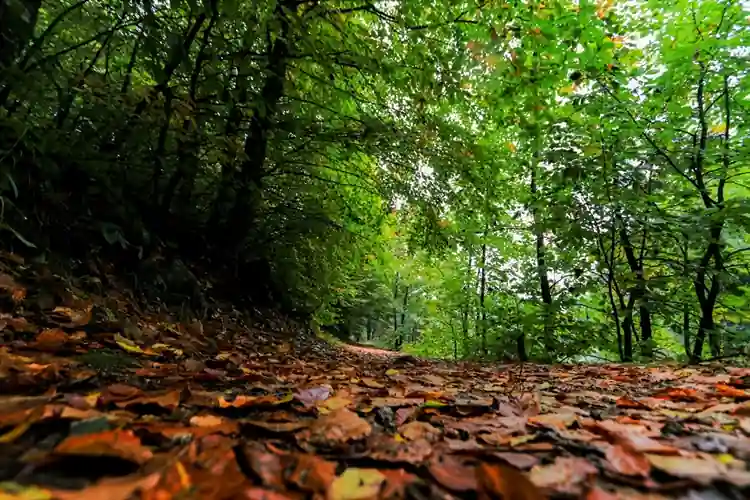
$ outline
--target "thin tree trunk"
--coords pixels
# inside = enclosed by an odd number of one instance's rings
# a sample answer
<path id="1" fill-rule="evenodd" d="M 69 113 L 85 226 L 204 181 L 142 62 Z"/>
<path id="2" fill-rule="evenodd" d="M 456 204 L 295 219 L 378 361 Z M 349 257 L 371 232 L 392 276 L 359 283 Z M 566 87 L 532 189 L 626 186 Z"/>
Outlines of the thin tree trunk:
<path id="1" fill-rule="evenodd" d="M 630 292 L 629 306 L 626 314 L 630 321 L 632 328 L 633 322 L 632 321 L 634 305 L 639 304 L 639 315 L 641 331 L 641 353 L 646 357 L 651 357 L 651 338 L 652 334 L 651 317 L 650 309 L 644 303 L 646 292 L 646 285 L 642 261 L 636 257 L 634 249 L 630 240 L 629 233 L 621 216 L 617 213 L 616 222 L 619 226 L 620 239 L 630 270 L 635 276 L 636 283 Z"/>
<path id="2" fill-rule="evenodd" d="M 538 163 L 538 148 L 535 146 L 534 157 L 531 172 L 531 182 L 530 189 L 532 196 L 532 213 L 534 225 L 536 257 L 536 268 L 539 281 L 543 311 L 542 310 L 543 328 L 543 341 L 547 354 L 551 356 L 553 347 L 552 344 L 553 331 L 551 318 L 552 308 L 552 297 L 546 261 L 546 248 L 544 238 L 544 234 L 537 205 L 538 197 L 538 191 L 536 182 Z"/>
<path id="3" fill-rule="evenodd" d="M 516 322 L 519 326 L 520 332 L 516 338 L 516 342 L 517 354 L 520 362 L 524 362 L 528 360 L 525 342 L 526 338 L 524 329 L 523 328 L 523 322 L 520 321 L 520 317 L 519 302 L 517 298 L 515 299 L 516 313 Z"/>
<path id="4" fill-rule="evenodd" d="M 486 241 L 483 241 L 482 246 L 482 262 L 480 270 L 481 274 L 480 289 L 480 299 L 481 321 L 481 348 L 482 356 L 486 356 L 487 352 L 487 334 L 485 297 L 486 295 L 486 254 L 487 248 Z M 486 240 L 487 230 L 485 229 L 484 239 Z"/>
<path id="5" fill-rule="evenodd" d="M 395 348 L 399 350 L 401 346 L 399 341 L 400 337 L 398 327 L 398 312 L 396 304 L 396 300 L 398 296 L 398 289 L 400 274 L 397 272 L 395 276 L 393 292 L 393 328 L 395 340 Z"/>

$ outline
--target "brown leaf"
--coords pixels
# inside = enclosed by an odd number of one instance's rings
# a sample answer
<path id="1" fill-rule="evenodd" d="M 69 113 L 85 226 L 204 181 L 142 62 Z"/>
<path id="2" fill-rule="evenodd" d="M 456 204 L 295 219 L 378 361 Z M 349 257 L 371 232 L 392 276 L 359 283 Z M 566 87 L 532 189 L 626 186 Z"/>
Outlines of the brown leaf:
<path id="1" fill-rule="evenodd" d="M 344 408 L 320 417 L 310 425 L 308 429 L 304 430 L 297 434 L 297 440 L 306 441 L 315 446 L 336 446 L 344 444 L 350 441 L 354 441 L 363 439 L 370 435 L 372 428 L 368 422 L 360 417 L 355 413 Z"/>
<path id="2" fill-rule="evenodd" d="M 523 470 L 531 469 L 531 468 L 539 463 L 539 459 L 533 455 L 524 453 L 508 452 L 496 452 L 491 455 L 496 457 L 518 469 Z"/>
<path id="3" fill-rule="evenodd" d="M 385 387 L 385 385 L 373 378 L 369 377 L 363 377 L 361 380 L 361 384 L 368 388 L 381 389 Z"/>
<path id="4" fill-rule="evenodd" d="M 301 490 L 313 493 L 323 493 L 327 491 L 334 480 L 336 475 L 336 464 L 322 459 L 314 455 L 304 454 L 292 456 L 292 464 L 285 467 L 285 471 L 291 471 L 286 477 L 288 481 Z"/>
<path id="5" fill-rule="evenodd" d="M 612 466 L 613 470 L 621 474 L 631 476 L 639 476 L 648 477 L 650 472 L 650 464 L 648 458 L 644 455 L 618 444 L 612 446 L 608 446 L 606 450 L 606 456 L 608 463 Z"/>
<path id="6" fill-rule="evenodd" d="M 120 430 L 115 430 L 92 434 L 71 436 L 62 441 L 53 451 L 54 455 L 60 456 L 81 455 L 118 457 L 142 465 L 153 457 L 153 453 L 148 448 L 143 446 L 139 438 L 134 435 L 132 431 Z"/>
<path id="7" fill-rule="evenodd" d="M 53 329 L 46 329 L 40 332 L 35 338 L 34 347 L 46 350 L 54 350 L 63 346 L 70 340 L 69 335 L 64 331 L 58 328 Z"/>
<path id="8" fill-rule="evenodd" d="M 597 469 L 589 462 L 583 458 L 573 457 L 559 457 L 551 465 L 535 466 L 530 473 L 530 480 L 537 486 L 542 489 L 550 492 L 563 493 L 574 495 L 580 494 L 588 480 L 597 473 Z"/>
<path id="9" fill-rule="evenodd" d="M 433 451 L 432 444 L 424 439 L 406 442 L 387 435 L 377 435 L 368 441 L 368 455 L 372 458 L 379 461 L 395 463 L 421 464 L 431 456 Z"/>
<path id="10" fill-rule="evenodd" d="M 528 420 L 529 425 L 549 428 L 561 430 L 571 426 L 577 421 L 577 415 L 573 413 L 551 413 L 529 417 Z"/>
<path id="11" fill-rule="evenodd" d="M 181 390 L 172 390 L 159 393 L 153 394 L 144 394 L 128 400 L 116 402 L 116 406 L 123 408 L 139 405 L 155 405 L 170 411 L 174 410 L 179 406 L 181 398 Z"/>
<path id="12" fill-rule="evenodd" d="M 15 302 L 21 302 L 25 298 L 26 294 L 26 289 L 22 286 L 17 283 L 14 278 L 7 274 L 0 273 L 0 289 L 6 292 L 11 295 L 12 300 Z"/>
<path id="13" fill-rule="evenodd" d="M 263 429 L 276 433 L 281 433 L 294 432 L 309 426 L 311 422 L 307 421 L 279 422 L 273 422 L 253 420 L 243 420 L 241 424 L 244 424 Z"/>
<path id="14" fill-rule="evenodd" d="M 442 486 L 454 492 L 462 493 L 472 491 L 477 491 L 479 487 L 478 481 L 473 469 L 465 464 L 465 462 L 451 455 L 440 455 L 429 463 L 428 470 L 433 478 Z"/>
<path id="15" fill-rule="evenodd" d="M 73 328 L 87 325 L 91 321 L 93 305 L 89 305 L 82 309 L 74 309 L 67 307 L 58 306 L 53 310 L 51 315 L 52 319 L 62 326 Z"/>
<path id="16" fill-rule="evenodd" d="M 440 431 L 430 424 L 426 422 L 416 421 L 412 421 L 400 427 L 398 432 L 406 439 L 412 441 L 420 439 L 432 440 L 436 439 L 441 435 Z"/>
<path id="17" fill-rule="evenodd" d="M 105 389 L 100 396 L 99 400 L 102 405 L 106 405 L 113 403 L 121 402 L 135 398 L 143 394 L 139 388 L 124 384 L 112 384 Z"/>

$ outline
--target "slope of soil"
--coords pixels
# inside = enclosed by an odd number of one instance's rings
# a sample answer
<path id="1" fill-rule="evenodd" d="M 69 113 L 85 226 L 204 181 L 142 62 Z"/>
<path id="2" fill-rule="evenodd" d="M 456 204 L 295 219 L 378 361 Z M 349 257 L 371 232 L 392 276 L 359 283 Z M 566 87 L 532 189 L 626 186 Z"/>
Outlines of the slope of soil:
<path id="1" fill-rule="evenodd" d="M 6 273 L 0 277 L 6 312 L 0 316 L 3 342 L 0 359 L 0 499 L 262 499 L 479 498 L 492 499 L 585 498 L 592 500 L 627 498 L 740 499 L 750 496 L 750 390 L 750 369 L 655 367 L 628 365 L 567 366 L 453 364 L 427 361 L 360 346 L 332 346 L 310 336 L 295 334 L 284 320 L 263 328 L 244 325 L 238 313 L 218 313 L 208 321 L 178 322 L 164 315 L 143 313 L 116 292 L 82 298 L 80 292 L 65 286 L 40 303 L 47 291 L 25 287 Z"/>

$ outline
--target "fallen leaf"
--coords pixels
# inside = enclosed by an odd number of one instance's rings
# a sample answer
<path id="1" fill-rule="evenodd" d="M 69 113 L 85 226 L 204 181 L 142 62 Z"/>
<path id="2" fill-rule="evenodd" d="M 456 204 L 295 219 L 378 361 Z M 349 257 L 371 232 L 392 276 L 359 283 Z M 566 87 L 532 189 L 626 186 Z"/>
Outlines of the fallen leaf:
<path id="1" fill-rule="evenodd" d="M 93 305 L 89 305 L 82 309 L 71 309 L 73 308 L 59 306 L 54 308 L 52 312 L 53 319 L 63 326 L 70 327 L 78 327 L 87 325 L 91 321 Z"/>
<path id="2" fill-rule="evenodd" d="M 537 487 L 550 492 L 571 494 L 572 495 L 579 495 L 590 478 L 597 474 L 597 469 L 587 460 L 577 457 L 559 457 L 551 465 L 536 466 L 531 470 L 529 478 Z"/>
<path id="3" fill-rule="evenodd" d="M 675 477 L 692 480 L 700 484 L 708 485 L 715 480 L 723 476 L 726 470 L 725 466 L 717 461 L 699 458 L 679 456 L 647 455 L 647 458 L 653 467 L 663 471 Z"/>
<path id="4" fill-rule="evenodd" d="M 479 486 L 479 498 L 489 500 L 499 498 L 506 500 L 543 500 L 544 496 L 538 488 L 522 473 L 510 467 L 498 464 L 491 464 L 481 463 L 476 470 L 477 479 Z"/>
<path id="5" fill-rule="evenodd" d="M 355 413 L 344 408 L 328 414 L 321 416 L 306 429 L 297 434 L 297 439 L 308 442 L 314 446 L 335 446 L 362 439 L 370 435 L 372 428 L 368 422 L 360 417 Z"/>
<path id="6" fill-rule="evenodd" d="M 440 435 L 440 431 L 430 424 L 426 422 L 416 421 L 412 421 L 400 427 L 399 432 L 401 436 L 408 440 L 426 439 L 429 441 L 438 438 Z"/>
<path id="7" fill-rule="evenodd" d="M 114 430 L 93 434 L 69 436 L 54 448 L 53 454 L 58 456 L 82 455 L 115 457 L 131 461 L 137 464 L 143 464 L 153 457 L 153 453 L 146 447 L 142 445 L 140 439 L 134 435 L 132 431 L 122 430 Z"/>
<path id="8" fill-rule="evenodd" d="M 244 424 L 263 429 L 276 433 L 282 433 L 298 431 L 298 430 L 303 429 L 309 426 L 311 422 L 305 421 L 281 422 L 274 422 L 251 420 L 243 420 L 241 424 Z"/>
<path id="9" fill-rule="evenodd" d="M 335 396 L 323 401 L 316 404 L 318 411 L 322 414 L 327 414 L 347 407 L 354 402 L 349 398 L 340 396 Z"/>
<path id="10" fill-rule="evenodd" d="M 328 399 L 331 394 L 332 390 L 330 386 L 324 385 L 321 386 L 298 390 L 294 394 L 294 398 L 307 406 L 313 406 L 319 402 Z"/>
<path id="11" fill-rule="evenodd" d="M 123 408 L 139 405 L 155 405 L 170 411 L 174 410 L 179 406 L 181 398 L 181 391 L 177 390 L 172 390 L 154 394 L 145 394 L 123 401 L 115 402 L 116 406 Z"/>
<path id="12" fill-rule="evenodd" d="M 273 406 L 284 404 L 292 401 L 294 397 L 293 393 L 289 392 L 284 394 L 278 395 L 274 394 L 262 396 L 253 396 L 239 395 L 231 400 L 227 400 L 224 396 L 218 397 L 218 406 L 221 408 L 242 408 L 258 406 L 264 406 L 268 405 Z"/>
<path id="13" fill-rule="evenodd" d="M 647 457 L 643 454 L 629 449 L 622 445 L 616 444 L 607 447 L 605 453 L 606 458 L 613 470 L 621 474 L 629 476 L 639 476 L 648 477 L 650 472 L 650 463 Z"/>
<path id="14" fill-rule="evenodd" d="M 26 413 L 24 421 L 20 422 L 16 427 L 4 434 L 0 435 L 0 444 L 6 444 L 11 443 L 22 436 L 32 425 L 41 419 L 45 411 L 45 406 L 40 406 Z"/>
<path id="15" fill-rule="evenodd" d="M 0 482 L 0 500 L 48 500 L 52 499 L 52 494 L 49 490 L 43 489 L 33 485 L 24 485 L 13 482 Z"/>
<path id="16" fill-rule="evenodd" d="M 546 414 L 529 417 L 527 422 L 531 425 L 540 427 L 544 427 L 556 429 L 564 429 L 574 424 L 577 420 L 576 414 L 572 413 L 549 413 L 551 414 Z"/>
<path id="17" fill-rule="evenodd" d="M 327 492 L 335 479 L 336 464 L 311 454 L 303 454 L 290 457 L 291 464 L 285 466 L 285 470 L 290 471 L 287 476 L 288 481 L 295 485 L 300 489 L 315 494 L 322 494 Z"/>
<path id="18" fill-rule="evenodd" d="M 364 500 L 377 498 L 380 490 L 386 478 L 382 473 L 374 469 L 347 468 L 343 474 L 335 479 L 328 490 L 327 500 Z"/>
<path id="19" fill-rule="evenodd" d="M 50 349 L 58 348 L 66 344 L 70 339 L 68 334 L 64 331 L 58 328 L 52 329 L 45 329 L 38 334 L 35 339 L 35 346 Z"/>
<path id="20" fill-rule="evenodd" d="M 363 385 L 369 388 L 381 389 L 385 387 L 385 385 L 373 378 L 367 377 L 363 377 L 361 380 L 362 385 Z"/>
<path id="21" fill-rule="evenodd" d="M 526 470 L 531 468 L 539 463 L 539 459 L 535 456 L 527 453 L 505 452 L 494 452 L 493 456 L 514 467 L 521 470 Z"/>
<path id="22" fill-rule="evenodd" d="M 114 337 L 115 343 L 120 347 L 127 352 L 134 354 L 146 354 L 144 350 L 140 348 L 137 344 L 131 340 L 126 338 L 119 334 L 115 334 Z"/>
<path id="23" fill-rule="evenodd" d="M 128 500 L 138 491 L 145 491 L 154 487 L 159 481 L 159 474 L 152 474 L 144 477 L 136 476 L 129 476 L 121 478 L 107 478 L 102 480 L 91 486 L 79 491 L 53 490 L 53 495 L 56 500 Z"/>
<path id="24" fill-rule="evenodd" d="M 447 489 L 459 493 L 463 493 L 478 490 L 479 484 L 473 469 L 465 464 L 463 461 L 451 455 L 440 455 L 429 463 L 428 470 L 432 477 L 441 485 Z"/>

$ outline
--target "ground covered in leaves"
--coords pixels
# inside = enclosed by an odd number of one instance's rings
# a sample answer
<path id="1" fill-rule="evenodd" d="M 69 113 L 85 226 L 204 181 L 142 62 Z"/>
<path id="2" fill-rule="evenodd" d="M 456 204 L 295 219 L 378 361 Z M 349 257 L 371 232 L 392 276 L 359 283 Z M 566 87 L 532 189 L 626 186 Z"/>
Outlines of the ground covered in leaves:
<path id="1" fill-rule="evenodd" d="M 38 280 L 32 287 L 7 272 L 0 275 L 5 311 L 0 317 L 0 500 L 87 499 L 127 500 L 214 499 L 282 499 L 469 498 L 492 499 L 585 498 L 591 500 L 630 498 L 737 499 L 750 497 L 750 370 L 741 368 L 615 365 L 573 366 L 455 364 L 427 361 L 359 346 L 332 346 L 304 333 L 296 335 L 278 324 L 248 325 L 236 311 L 217 311 L 212 320 L 180 322 L 166 314 L 142 311 L 126 296 L 114 292 L 88 295 L 57 279 Z"/>

